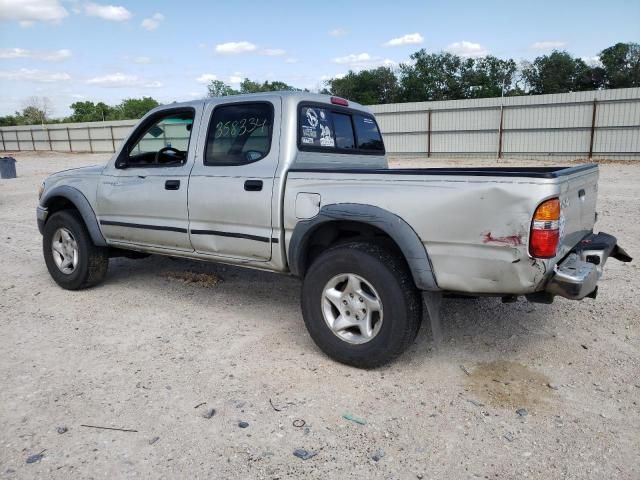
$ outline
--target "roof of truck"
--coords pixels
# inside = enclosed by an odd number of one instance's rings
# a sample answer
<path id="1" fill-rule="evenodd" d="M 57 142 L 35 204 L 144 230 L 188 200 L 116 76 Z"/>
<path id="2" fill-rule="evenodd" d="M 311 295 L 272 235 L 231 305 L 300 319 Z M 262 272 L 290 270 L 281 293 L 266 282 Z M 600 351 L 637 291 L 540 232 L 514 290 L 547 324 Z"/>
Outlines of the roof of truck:
<path id="1" fill-rule="evenodd" d="M 221 100 L 230 101 L 240 101 L 257 100 L 278 97 L 285 99 L 292 99 L 297 102 L 306 101 L 331 104 L 332 95 L 327 95 L 309 92 L 299 91 L 276 91 L 272 92 L 266 92 L 236 95 L 221 97 L 209 97 L 199 100 L 184 102 L 171 103 L 170 106 L 192 106 L 204 100 L 205 103 L 217 102 Z M 360 110 L 369 111 L 367 107 L 347 99 L 350 108 L 355 108 Z M 165 107 L 170 105 L 163 105 Z"/>

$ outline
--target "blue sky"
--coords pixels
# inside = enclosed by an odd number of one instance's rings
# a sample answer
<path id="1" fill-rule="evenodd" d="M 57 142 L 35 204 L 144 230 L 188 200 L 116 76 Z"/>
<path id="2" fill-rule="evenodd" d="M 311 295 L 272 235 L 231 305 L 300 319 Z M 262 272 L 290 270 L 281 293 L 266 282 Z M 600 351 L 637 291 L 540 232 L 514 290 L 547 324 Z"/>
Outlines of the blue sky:
<path id="1" fill-rule="evenodd" d="M 640 1 L 546 1 L 528 2 L 506 1 L 330 1 L 168 1 L 0 0 L 0 115 L 22 108 L 28 96 L 47 96 L 53 104 L 53 117 L 69 114 L 68 105 L 77 100 L 103 101 L 114 104 L 127 97 L 149 95 L 163 102 L 187 100 L 204 96 L 208 79 L 217 78 L 235 86 L 244 77 L 262 81 L 278 79 L 301 88 L 319 89 L 325 79 L 353 70 L 405 62 L 411 53 L 423 47 L 430 52 L 446 51 L 473 56 L 491 54 L 523 61 L 561 47 L 580 57 L 590 58 L 617 41 L 640 41 Z"/>

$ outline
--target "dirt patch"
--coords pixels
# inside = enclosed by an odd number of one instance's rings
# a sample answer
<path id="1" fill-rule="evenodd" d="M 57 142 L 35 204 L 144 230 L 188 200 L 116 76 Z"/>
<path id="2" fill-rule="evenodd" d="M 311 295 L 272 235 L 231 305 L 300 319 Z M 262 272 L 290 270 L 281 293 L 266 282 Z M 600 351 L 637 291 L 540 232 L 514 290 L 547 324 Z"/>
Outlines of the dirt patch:
<path id="1" fill-rule="evenodd" d="M 552 391 L 549 387 L 549 378 L 542 374 L 532 370 L 523 364 L 503 360 L 481 363 L 467 376 L 470 388 L 478 398 L 495 407 L 516 409 L 524 408 L 531 412 L 541 412 L 547 407 L 552 397 Z"/>
<path id="2" fill-rule="evenodd" d="M 168 272 L 164 272 L 159 275 L 170 280 L 176 280 L 186 284 L 192 284 L 203 287 L 209 288 L 214 286 L 223 280 L 219 276 L 207 273 L 200 273 L 188 271 L 170 271 Z"/>

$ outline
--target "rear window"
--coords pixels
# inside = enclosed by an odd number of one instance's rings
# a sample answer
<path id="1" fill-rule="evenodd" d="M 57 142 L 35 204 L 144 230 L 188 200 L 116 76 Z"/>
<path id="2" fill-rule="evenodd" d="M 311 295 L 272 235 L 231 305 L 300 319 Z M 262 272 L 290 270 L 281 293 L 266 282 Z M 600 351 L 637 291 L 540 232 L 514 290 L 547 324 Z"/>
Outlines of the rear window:
<path id="1" fill-rule="evenodd" d="M 338 153 L 371 154 L 384 155 L 384 145 L 374 117 L 344 108 L 342 107 L 313 105 L 302 105 L 299 110 L 299 139 L 298 143 L 300 150 L 319 151 Z"/>

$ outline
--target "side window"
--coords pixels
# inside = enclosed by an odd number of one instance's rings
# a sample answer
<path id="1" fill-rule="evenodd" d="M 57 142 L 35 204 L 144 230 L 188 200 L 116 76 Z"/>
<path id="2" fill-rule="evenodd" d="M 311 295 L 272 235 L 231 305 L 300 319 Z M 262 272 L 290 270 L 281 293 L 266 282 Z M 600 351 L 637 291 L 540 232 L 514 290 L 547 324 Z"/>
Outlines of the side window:
<path id="1" fill-rule="evenodd" d="M 272 137 L 274 112 L 271 104 L 264 102 L 259 103 L 245 103 L 231 104 L 219 106 L 214 109 L 208 130 L 204 164 L 212 166 L 233 165 L 243 165 L 257 161 L 267 156 L 270 150 Z"/>
<path id="2" fill-rule="evenodd" d="M 336 148 L 341 149 L 354 149 L 355 145 L 353 128 L 351 120 L 351 115 L 337 113 L 333 113 L 333 117 L 336 142 Z"/>
<path id="3" fill-rule="evenodd" d="M 373 118 L 361 115 L 354 115 L 354 120 L 358 142 L 357 148 L 361 150 L 384 152 L 384 145 L 378 128 Z"/>
<path id="4" fill-rule="evenodd" d="M 195 112 L 191 109 L 185 110 L 168 112 L 153 118 L 151 123 L 145 128 L 127 150 L 126 156 L 120 164 L 127 167 L 168 166 L 177 166 L 182 165 L 186 162 Z"/>

